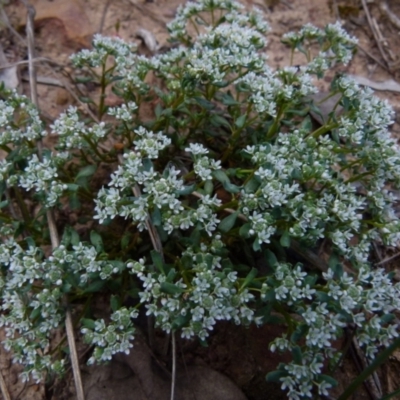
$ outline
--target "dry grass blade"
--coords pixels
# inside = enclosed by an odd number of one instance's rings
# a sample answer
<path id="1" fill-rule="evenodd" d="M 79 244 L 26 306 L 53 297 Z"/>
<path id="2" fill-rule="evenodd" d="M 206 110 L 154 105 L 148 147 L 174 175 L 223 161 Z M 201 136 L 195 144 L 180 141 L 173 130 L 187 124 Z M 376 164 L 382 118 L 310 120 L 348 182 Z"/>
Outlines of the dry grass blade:
<path id="1" fill-rule="evenodd" d="M 369 25 L 374 37 L 380 52 L 387 66 L 388 62 L 387 57 L 382 45 L 380 37 L 378 35 L 374 26 L 374 23 L 369 12 L 368 6 L 367 5 L 366 0 L 362 0 L 362 2 L 363 8 L 367 18 L 368 22 Z"/>
<path id="2" fill-rule="evenodd" d="M 0 383 L 1 393 L 4 400 L 11 400 L 10 394 L 9 393 L 3 376 L 0 370 Z"/>
<path id="3" fill-rule="evenodd" d="M 367 378 L 364 382 L 364 384 L 372 400 L 376 400 L 381 399 L 382 395 L 382 390 L 380 382 L 378 376 L 376 372 L 375 372 Z M 355 337 L 353 338 L 351 346 L 354 357 L 357 357 L 358 363 L 356 362 L 357 366 L 359 364 L 360 373 L 368 367 L 368 363 L 365 356 L 358 343 Z"/>
<path id="4" fill-rule="evenodd" d="M 172 329 L 171 335 L 172 349 L 172 369 L 171 388 L 171 393 L 170 400 L 174 400 L 175 393 L 176 373 L 176 346 L 175 333 Z"/>
<path id="5" fill-rule="evenodd" d="M 79 365 L 79 360 L 77 354 L 75 343 L 71 312 L 68 308 L 68 300 L 66 296 L 64 296 L 63 301 L 66 308 L 66 320 L 65 318 L 66 331 L 70 352 L 74 378 L 77 395 L 78 400 L 85 400 Z M 34 62 L 34 22 L 35 9 L 24 0 L 22 0 L 27 9 L 28 14 L 27 19 L 28 54 L 29 58 L 29 71 L 31 95 L 31 101 L 39 110 L 37 92 L 36 72 Z M 52 210 L 48 210 L 46 214 L 53 249 L 59 246 L 59 238 Z M 39 158 L 42 158 L 42 144 L 40 140 L 37 144 Z"/>
<path id="6" fill-rule="evenodd" d="M 397 17 L 389 8 L 386 2 L 382 0 L 379 0 L 378 3 L 380 9 L 386 16 L 393 25 L 398 29 L 400 29 L 400 18 Z"/>

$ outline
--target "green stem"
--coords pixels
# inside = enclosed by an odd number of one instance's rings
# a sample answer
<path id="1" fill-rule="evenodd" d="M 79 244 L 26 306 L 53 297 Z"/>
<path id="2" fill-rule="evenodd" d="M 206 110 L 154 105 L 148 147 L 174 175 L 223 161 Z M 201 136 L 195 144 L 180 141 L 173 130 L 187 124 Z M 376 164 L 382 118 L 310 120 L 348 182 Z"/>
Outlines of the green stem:
<path id="1" fill-rule="evenodd" d="M 334 123 L 330 124 L 324 125 L 319 128 L 313 132 L 312 132 L 307 136 L 311 136 L 315 138 L 316 139 L 326 133 L 339 126 L 339 124 L 337 123 Z"/>

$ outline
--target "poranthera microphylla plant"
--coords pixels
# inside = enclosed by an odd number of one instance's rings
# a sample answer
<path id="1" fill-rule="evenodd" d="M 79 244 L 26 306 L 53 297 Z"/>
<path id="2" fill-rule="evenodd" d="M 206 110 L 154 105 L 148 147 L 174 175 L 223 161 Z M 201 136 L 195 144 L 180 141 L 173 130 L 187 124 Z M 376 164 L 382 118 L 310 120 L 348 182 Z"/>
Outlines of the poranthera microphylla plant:
<path id="1" fill-rule="evenodd" d="M 98 122 L 83 117 L 75 107 L 70 107 L 47 129 L 26 97 L 3 90 L 0 106 L 0 147 L 7 155 L 0 163 L 0 213 L 2 241 L 0 247 L 2 312 L 0 322 L 8 334 L 4 344 L 25 367 L 24 378 L 42 379 L 47 372 L 63 372 L 62 343 L 52 344 L 53 331 L 62 327 L 64 319 L 63 295 L 68 297 L 86 341 L 95 347 L 88 363 L 110 360 L 114 353 L 127 352 L 134 345 L 135 321 L 140 305 L 164 332 L 175 331 L 185 338 L 206 339 L 218 320 L 227 320 L 239 324 L 264 324 L 279 316 L 288 332 L 269 344 L 271 351 L 291 352 L 293 359 L 268 376 L 278 381 L 291 400 L 324 396 L 336 382 L 330 375 L 342 353 L 332 345 L 349 325 L 368 358 L 372 360 L 380 348 L 388 347 L 398 335 L 394 312 L 400 310 L 400 286 L 386 272 L 371 265 L 371 245 L 373 241 L 389 246 L 396 245 L 400 236 L 400 225 L 393 206 L 396 200 L 390 191 L 400 185 L 400 159 L 398 146 L 387 131 L 393 116 L 390 106 L 345 76 L 336 76 L 329 96 L 339 95 L 342 114 L 332 112 L 324 125 L 314 128 L 307 113 L 318 108 L 308 97 L 316 92 L 315 80 L 322 77 L 334 64 L 350 62 L 356 42 L 336 23 L 321 29 L 309 25 L 282 38 L 292 51 L 299 50 L 306 55 L 306 63 L 299 67 L 289 66 L 275 71 L 268 66 L 265 50 L 268 25 L 258 10 L 248 12 L 237 2 L 226 0 L 202 0 L 181 6 L 169 29 L 174 46 L 165 53 L 149 57 L 137 55 L 134 46 L 118 38 L 94 37 L 93 48 L 71 56 L 79 80 L 97 82 L 102 92 L 100 103 L 89 102 L 98 115 Z M 330 257 L 329 268 L 323 272 L 289 252 L 295 242 L 312 252 L 322 242 Z M 63 243 L 49 255 L 46 210 L 54 208 Z M 110 317 L 106 320 L 92 318 L 90 305 L 98 292 L 110 296 Z M 50 134 L 59 136 L 56 148 L 43 150 L 43 157 L 38 157 L 35 142 Z M 110 88 L 122 100 L 119 107 L 107 107 L 104 100 Z M 79 219 L 64 221 L 63 210 L 76 210 Z M 143 108 L 150 103 L 154 108 L 154 119 L 144 118 Z M 162 250 L 155 248 L 149 238 L 149 228 L 159 240 Z M 113 171 L 105 176 L 96 172 L 106 166 Z M 136 306 L 126 307 L 128 297 L 136 301 Z M 317 42 L 321 52 L 313 54 Z"/>

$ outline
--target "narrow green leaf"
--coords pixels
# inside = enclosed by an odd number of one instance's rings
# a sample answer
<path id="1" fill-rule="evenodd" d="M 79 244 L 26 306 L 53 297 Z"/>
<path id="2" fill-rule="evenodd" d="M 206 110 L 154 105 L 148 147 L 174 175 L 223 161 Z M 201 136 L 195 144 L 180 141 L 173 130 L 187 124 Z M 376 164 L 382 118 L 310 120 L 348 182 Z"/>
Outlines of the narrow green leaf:
<path id="1" fill-rule="evenodd" d="M 266 376 L 267 383 L 268 382 L 280 382 L 280 378 L 287 376 L 287 372 L 286 371 L 278 370 L 274 370 L 276 371 L 269 372 Z"/>
<path id="2" fill-rule="evenodd" d="M 97 168 L 96 165 L 89 165 L 80 170 L 75 178 L 75 182 L 79 180 L 78 179 L 92 176 L 95 172 Z"/>
<path id="3" fill-rule="evenodd" d="M 339 255 L 335 252 L 335 251 L 331 253 L 328 263 L 329 268 L 334 272 L 334 276 L 336 279 L 340 279 L 342 277 L 343 273 L 344 272 L 343 267 L 340 261 Z"/>
<path id="4" fill-rule="evenodd" d="M 163 260 L 161 254 L 155 250 L 152 250 L 150 254 L 153 262 L 155 266 L 161 273 L 165 275 L 164 266 Z"/>
<path id="5" fill-rule="evenodd" d="M 160 209 L 156 206 L 155 206 L 153 211 L 151 215 L 151 220 L 154 226 L 160 226 L 161 224 L 161 220 L 162 218 Z"/>
<path id="6" fill-rule="evenodd" d="M 183 289 L 176 285 L 168 282 L 162 282 L 160 286 L 160 290 L 165 293 L 173 295 L 178 294 L 180 294 L 184 292 L 184 289 Z"/>
<path id="7" fill-rule="evenodd" d="M 236 185 L 229 182 L 224 182 L 223 185 L 224 189 L 229 193 L 235 194 L 240 192 L 240 187 Z"/>
<path id="8" fill-rule="evenodd" d="M 222 97 L 222 103 L 227 106 L 231 106 L 238 105 L 241 104 L 233 98 L 230 94 L 224 94 Z"/>
<path id="9" fill-rule="evenodd" d="M 258 274 L 258 270 L 257 269 L 253 267 L 244 280 L 240 288 L 241 291 L 244 287 L 245 289 L 257 275 Z"/>
<path id="10" fill-rule="evenodd" d="M 98 253 L 102 252 L 104 248 L 103 241 L 101 235 L 97 232 L 93 230 L 90 233 L 90 239 L 91 243 L 95 248 Z"/>
<path id="11" fill-rule="evenodd" d="M 242 225 L 239 231 L 239 234 L 241 237 L 246 239 L 250 237 L 250 236 L 249 232 L 251 228 L 251 224 L 249 223 L 244 223 L 246 224 Z"/>
<path id="12" fill-rule="evenodd" d="M 192 193 L 195 189 L 196 185 L 194 183 L 193 185 L 185 186 L 180 190 L 176 191 L 176 194 L 184 196 Z"/>
<path id="13" fill-rule="evenodd" d="M 301 350 L 299 346 L 295 346 L 292 350 L 293 361 L 297 364 L 301 365 L 302 363 L 302 354 Z"/>
<path id="14" fill-rule="evenodd" d="M 286 248 L 290 247 L 291 241 L 291 239 L 288 231 L 285 231 L 282 235 L 280 239 L 280 243 L 282 247 L 286 247 Z"/>
<path id="15" fill-rule="evenodd" d="M 81 320 L 81 324 L 82 326 L 90 329 L 93 330 L 95 329 L 95 321 L 91 319 L 83 318 Z"/>
<path id="16" fill-rule="evenodd" d="M 207 110 L 211 110 L 215 108 L 215 105 L 211 102 L 201 97 L 194 97 L 194 99 L 201 107 L 206 109 Z"/>
<path id="17" fill-rule="evenodd" d="M 213 177 L 223 184 L 226 183 L 230 183 L 230 181 L 227 175 L 223 170 L 219 169 L 212 172 Z"/>
<path id="18" fill-rule="evenodd" d="M 247 115 L 245 114 L 243 115 L 242 115 L 235 120 L 235 124 L 239 129 L 243 128 L 244 125 L 246 121 L 247 117 Z"/>
<path id="19" fill-rule="evenodd" d="M 211 196 L 214 190 L 214 186 L 212 180 L 207 180 L 204 185 L 204 189 L 205 193 Z"/>
<path id="20" fill-rule="evenodd" d="M 267 249 L 264 252 L 264 256 L 267 263 L 271 268 L 274 268 L 278 263 L 277 257 L 276 256 L 271 250 Z"/>
<path id="21" fill-rule="evenodd" d="M 31 320 L 35 320 L 36 318 L 40 316 L 42 309 L 42 307 L 40 306 L 35 308 L 34 308 L 30 314 L 29 319 Z"/>
<path id="22" fill-rule="evenodd" d="M 67 183 L 67 187 L 69 191 L 74 192 L 78 191 L 78 190 L 80 186 L 76 184 L 69 183 L 68 185 Z"/>
<path id="23" fill-rule="evenodd" d="M 110 305 L 113 312 L 115 312 L 121 308 L 121 301 L 120 297 L 116 295 L 112 295 L 110 301 Z"/>
<path id="24" fill-rule="evenodd" d="M 87 288 L 82 292 L 87 293 L 96 293 L 101 291 L 104 287 L 106 283 L 106 281 L 102 280 L 96 280 L 87 286 Z"/>
<path id="25" fill-rule="evenodd" d="M 218 227 L 219 229 L 220 230 L 225 233 L 232 229 L 235 224 L 236 221 L 239 214 L 239 211 L 237 211 L 225 218 L 221 221 Z"/>
<path id="26" fill-rule="evenodd" d="M 210 121 L 212 125 L 217 127 L 222 126 L 224 126 L 230 129 L 231 127 L 229 123 L 226 118 L 222 117 L 221 116 L 217 114 L 213 114 L 210 118 Z"/>

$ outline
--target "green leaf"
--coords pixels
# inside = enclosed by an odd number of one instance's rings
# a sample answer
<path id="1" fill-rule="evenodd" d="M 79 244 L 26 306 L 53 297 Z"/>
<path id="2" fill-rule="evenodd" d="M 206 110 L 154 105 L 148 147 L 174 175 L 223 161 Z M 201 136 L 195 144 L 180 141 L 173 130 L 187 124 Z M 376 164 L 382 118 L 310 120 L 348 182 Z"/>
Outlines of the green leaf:
<path id="1" fill-rule="evenodd" d="M 223 170 L 219 169 L 220 170 L 214 170 L 212 173 L 213 177 L 223 184 L 226 183 L 230 183 L 230 181 L 227 175 Z"/>
<path id="2" fill-rule="evenodd" d="M 69 191 L 74 192 L 78 191 L 78 190 L 80 186 L 76 184 L 69 183 L 68 185 L 67 183 L 67 187 Z"/>
<path id="3" fill-rule="evenodd" d="M 334 387 L 336 387 L 338 385 L 338 381 L 332 377 L 324 374 L 320 374 L 319 377 L 321 380 L 326 382 L 330 384 Z"/>
<path id="4" fill-rule="evenodd" d="M 221 80 L 223 81 L 213 82 L 214 87 L 215 86 L 221 88 L 223 88 L 229 85 L 229 82 L 225 80 Z"/>
<path id="5" fill-rule="evenodd" d="M 247 114 L 243 114 L 245 115 L 242 115 L 235 120 L 235 124 L 239 129 L 243 128 L 243 127 L 245 123 L 247 118 Z"/>
<path id="6" fill-rule="evenodd" d="M 287 376 L 287 372 L 286 371 L 278 370 L 274 370 L 276 371 L 269 372 L 266 376 L 266 381 L 269 382 L 280 382 L 280 379 Z"/>
<path id="7" fill-rule="evenodd" d="M 154 250 L 153 250 L 150 252 L 152 260 L 155 266 L 161 273 L 165 275 L 164 267 L 164 263 L 161 255 L 158 251 Z"/>
<path id="8" fill-rule="evenodd" d="M 235 194 L 240 192 L 240 187 L 236 185 L 229 182 L 224 182 L 223 185 L 224 189 L 229 193 Z"/>
<path id="9" fill-rule="evenodd" d="M 111 308 L 113 312 L 115 312 L 121 308 L 121 300 L 119 296 L 117 295 L 112 295 L 110 301 Z"/>
<path id="10" fill-rule="evenodd" d="M 73 192 L 69 197 L 69 205 L 72 211 L 73 210 L 77 210 L 81 208 L 81 203 L 79 200 L 79 198 L 76 192 Z"/>
<path id="11" fill-rule="evenodd" d="M 160 290 L 165 293 L 173 295 L 178 294 L 180 294 L 184 292 L 184 289 L 172 283 L 168 282 L 162 282 L 160 286 Z"/>
<path id="12" fill-rule="evenodd" d="M 286 248 L 290 247 L 291 241 L 291 239 L 288 231 L 285 231 L 282 235 L 280 239 L 280 243 L 282 247 L 286 247 Z"/>
<path id="13" fill-rule="evenodd" d="M 204 189 L 205 193 L 211 196 L 214 190 L 214 186 L 212 180 L 207 180 L 204 185 Z"/>
<path id="14" fill-rule="evenodd" d="M 224 94 L 222 97 L 222 104 L 227 105 L 225 106 L 230 106 L 239 105 L 240 103 L 233 98 L 230 94 Z"/>
<path id="15" fill-rule="evenodd" d="M 84 96 L 80 96 L 79 98 L 82 103 L 89 104 L 95 104 L 93 100 L 91 98 Z"/>
<path id="16" fill-rule="evenodd" d="M 249 223 L 244 223 L 246 224 L 242 225 L 239 231 L 239 234 L 241 237 L 246 239 L 250 237 L 249 231 L 251 230 L 251 224 Z"/>
<path id="17" fill-rule="evenodd" d="M 185 326 L 189 323 L 191 318 L 191 314 L 190 313 L 186 313 L 186 315 L 180 315 L 172 321 L 172 329 L 175 330 L 179 329 Z"/>
<path id="18" fill-rule="evenodd" d="M 239 214 L 239 211 L 237 211 L 225 218 L 221 221 L 218 227 L 219 229 L 220 230 L 225 233 L 231 230 L 235 224 L 237 218 Z"/>
<path id="19" fill-rule="evenodd" d="M 104 287 L 106 283 L 106 281 L 104 280 L 96 280 L 87 286 L 87 288 L 83 290 L 83 293 L 96 293 L 101 291 Z"/>
<path id="20" fill-rule="evenodd" d="M 151 220 L 154 226 L 161 226 L 161 218 L 162 218 L 160 209 L 156 206 L 155 206 L 153 211 L 151 215 Z"/>
<path id="21" fill-rule="evenodd" d="M 104 250 L 104 246 L 103 241 L 101 235 L 97 232 L 93 230 L 90 233 L 90 239 L 91 243 L 95 248 L 98 253 L 100 253 Z"/>
<path id="22" fill-rule="evenodd" d="M 240 287 L 240 291 L 241 290 L 247 287 L 253 280 L 257 275 L 258 274 L 258 270 L 257 269 L 253 267 L 244 280 L 244 281 Z"/>
<path id="23" fill-rule="evenodd" d="M 311 118 L 308 114 L 303 120 L 300 126 L 300 128 L 306 130 L 308 132 L 310 132 L 312 129 L 312 123 Z"/>
<path id="24" fill-rule="evenodd" d="M 129 232 L 128 232 L 124 234 L 121 239 L 121 248 L 124 249 L 128 247 L 132 239 L 132 234 Z"/>
<path id="25" fill-rule="evenodd" d="M 302 354 L 301 350 L 299 346 L 295 346 L 292 350 L 293 361 L 297 364 L 301 365 L 302 363 Z"/>
<path id="26" fill-rule="evenodd" d="M 78 83 L 87 83 L 93 81 L 93 78 L 92 77 L 82 76 L 76 76 L 75 78 L 75 82 Z"/>
<path id="27" fill-rule="evenodd" d="M 253 177 L 248 181 L 244 187 L 245 192 L 248 193 L 253 193 L 257 191 L 257 190 L 260 186 L 260 182 L 258 178 L 257 177 Z"/>
<path id="28" fill-rule="evenodd" d="M 255 252 L 256 250 L 256 252 L 261 250 L 261 245 L 258 239 L 257 237 L 253 243 L 252 247 Z"/>
<path id="29" fill-rule="evenodd" d="M 193 185 L 185 186 L 182 189 L 175 192 L 177 195 L 181 195 L 183 196 L 191 194 L 195 189 L 196 185 L 194 183 Z"/>
<path id="30" fill-rule="evenodd" d="M 5 201 L 1 201 L 0 204 L 0 209 L 8 206 L 9 203 L 8 200 L 3 200 Z"/>
<path id="31" fill-rule="evenodd" d="M 264 252 L 264 256 L 267 263 L 271 268 L 274 268 L 278 263 L 277 257 L 276 256 L 271 250 L 267 249 Z"/>
<path id="32" fill-rule="evenodd" d="M 201 97 L 194 97 L 194 99 L 201 107 L 206 109 L 207 110 L 211 110 L 215 108 L 215 105 L 211 102 Z"/>
<path id="33" fill-rule="evenodd" d="M 221 116 L 217 114 L 213 114 L 209 119 L 212 125 L 217 127 L 222 126 L 224 126 L 230 129 L 232 128 L 226 118 L 222 117 Z"/>
<path id="34" fill-rule="evenodd" d="M 335 252 L 335 251 L 331 253 L 328 263 L 329 268 L 334 272 L 334 276 L 336 279 L 340 279 L 342 277 L 343 273 L 344 272 L 343 267 L 340 261 L 339 255 Z"/>
<path id="35" fill-rule="evenodd" d="M 95 172 L 97 168 L 96 165 L 89 165 L 80 170 L 75 178 L 75 182 L 79 180 L 78 179 L 82 178 L 86 178 L 92 176 Z"/>
<path id="36" fill-rule="evenodd" d="M 304 337 L 308 330 L 308 326 L 305 324 L 299 324 L 294 331 L 291 336 L 290 339 L 291 342 L 296 343 L 301 339 Z"/>
<path id="37" fill-rule="evenodd" d="M 29 318 L 30 320 L 34 320 L 41 315 L 42 307 L 40 306 L 35 308 L 31 311 Z"/>
<path id="38" fill-rule="evenodd" d="M 83 318 L 81 320 L 81 324 L 82 326 L 92 330 L 96 329 L 95 328 L 95 321 L 91 319 Z"/>

